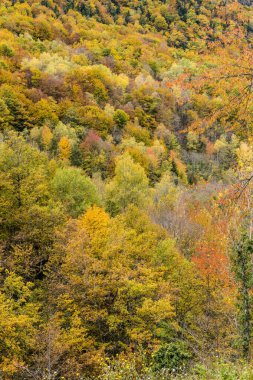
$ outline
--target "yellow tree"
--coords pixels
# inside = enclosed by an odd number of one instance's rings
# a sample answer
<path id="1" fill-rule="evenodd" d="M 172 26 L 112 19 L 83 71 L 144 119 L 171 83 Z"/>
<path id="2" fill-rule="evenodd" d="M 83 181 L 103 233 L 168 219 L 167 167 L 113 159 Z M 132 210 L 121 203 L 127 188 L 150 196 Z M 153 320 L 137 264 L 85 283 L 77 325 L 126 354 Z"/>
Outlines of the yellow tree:
<path id="1" fill-rule="evenodd" d="M 41 135 L 42 143 L 46 150 L 48 150 L 49 149 L 52 142 L 53 136 L 53 135 L 48 125 L 46 125 L 42 128 L 41 133 Z"/>
<path id="2" fill-rule="evenodd" d="M 65 162 L 68 162 L 69 159 L 71 154 L 71 144 L 69 140 L 66 136 L 62 136 L 58 144 L 58 155 L 61 160 Z"/>
<path id="3" fill-rule="evenodd" d="M 163 229 L 153 224 L 147 216 L 132 205 L 122 214 L 112 219 L 102 208 L 93 207 L 77 220 L 69 223 L 65 230 L 60 233 L 55 249 L 55 255 L 51 257 L 50 267 L 52 286 L 52 301 L 56 305 L 56 313 L 62 316 L 61 333 L 62 337 L 69 333 L 71 320 L 78 316 L 79 326 L 76 331 L 84 329 L 83 339 L 80 344 L 87 347 L 83 353 L 78 356 L 74 356 L 74 347 L 70 347 L 66 357 L 72 360 L 73 367 L 65 370 L 69 371 L 81 367 L 85 373 L 95 373 L 100 370 L 100 359 L 106 356 L 112 357 L 118 354 L 130 356 L 141 347 L 145 349 L 148 355 L 165 340 L 176 339 L 185 324 L 194 324 L 194 317 L 201 311 L 201 290 L 194 266 L 181 256 L 177 250 L 174 242 Z"/>

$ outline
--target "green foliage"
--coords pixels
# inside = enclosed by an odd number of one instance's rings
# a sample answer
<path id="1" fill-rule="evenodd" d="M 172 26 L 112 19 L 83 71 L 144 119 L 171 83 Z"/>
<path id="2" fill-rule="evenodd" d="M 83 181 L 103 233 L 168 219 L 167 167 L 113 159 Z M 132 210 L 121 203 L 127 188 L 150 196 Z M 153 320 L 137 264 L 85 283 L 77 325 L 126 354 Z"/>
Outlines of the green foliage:
<path id="1" fill-rule="evenodd" d="M 129 116 L 122 110 L 116 110 L 113 116 L 114 121 L 115 121 L 117 127 L 120 128 L 124 128 L 127 123 L 129 119 Z"/>
<path id="2" fill-rule="evenodd" d="M 115 170 L 115 176 L 113 180 L 107 185 L 107 207 L 111 214 L 115 214 L 126 209 L 131 204 L 140 206 L 144 204 L 148 195 L 148 180 L 146 176 L 143 168 L 138 164 L 137 165 L 127 153 L 118 159 Z"/>
<path id="3" fill-rule="evenodd" d="M 7 45 L 5 44 L 1 44 L 0 47 L 0 54 L 7 57 L 12 57 L 14 54 L 13 50 Z"/>
<path id="4" fill-rule="evenodd" d="M 192 356 L 193 355 L 189 352 L 184 344 L 180 342 L 173 342 L 162 346 L 159 350 L 154 353 L 153 360 L 153 366 L 155 371 L 165 368 L 172 373 L 185 372 L 187 368 L 188 363 Z"/>
<path id="5" fill-rule="evenodd" d="M 241 339 L 241 343 L 243 355 L 244 359 L 248 360 L 250 353 L 250 345 L 252 330 L 251 326 L 252 316 L 252 298 L 250 294 L 253 286 L 252 267 L 253 242 L 251 238 L 244 234 L 235 246 L 232 255 L 232 259 L 233 267 L 238 284 L 238 291 L 239 289 L 238 299 L 240 307 L 240 319 Z"/>
<path id="6" fill-rule="evenodd" d="M 81 169 L 68 167 L 70 168 L 61 168 L 57 169 L 52 180 L 51 185 L 53 194 L 56 201 L 60 201 L 64 206 L 68 214 L 74 217 L 76 217 L 83 213 L 88 207 L 95 204 L 99 204 L 99 196 L 97 190 L 95 186 L 89 178 L 83 173 Z"/>

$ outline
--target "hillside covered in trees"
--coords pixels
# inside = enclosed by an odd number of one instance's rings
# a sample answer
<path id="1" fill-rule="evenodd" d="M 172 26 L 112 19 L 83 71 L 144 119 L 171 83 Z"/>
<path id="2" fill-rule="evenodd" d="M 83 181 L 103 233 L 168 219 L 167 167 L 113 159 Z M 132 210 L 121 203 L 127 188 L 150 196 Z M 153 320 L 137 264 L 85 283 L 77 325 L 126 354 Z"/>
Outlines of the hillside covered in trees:
<path id="1" fill-rule="evenodd" d="M 0 380 L 166 380 L 170 379 L 235 380 L 252 380 L 253 342 L 253 116 L 253 8 L 250 1 L 207 0 L 1 0 L 0 5 Z"/>

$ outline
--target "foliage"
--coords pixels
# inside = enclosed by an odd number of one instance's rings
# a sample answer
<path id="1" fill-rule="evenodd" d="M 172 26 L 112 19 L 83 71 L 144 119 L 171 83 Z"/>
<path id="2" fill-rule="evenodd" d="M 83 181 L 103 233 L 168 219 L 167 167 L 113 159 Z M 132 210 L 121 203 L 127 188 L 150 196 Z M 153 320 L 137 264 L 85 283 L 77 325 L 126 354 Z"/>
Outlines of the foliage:
<path id="1" fill-rule="evenodd" d="M 185 372 L 187 363 L 191 357 L 191 355 L 180 341 L 162 346 L 153 356 L 154 368 L 155 371 L 165 368 L 170 372 L 174 373 L 181 372 Z"/>
<path id="2" fill-rule="evenodd" d="M 108 184 L 107 189 L 107 198 L 108 210 L 113 214 L 126 209 L 128 205 L 134 204 L 139 206 L 144 205 L 145 199 L 148 195 L 148 180 L 145 174 L 144 170 L 140 165 L 135 163 L 128 154 L 126 154 L 120 157 L 116 165 L 115 172 L 115 176 L 113 180 Z"/>
<path id="3" fill-rule="evenodd" d="M 252 270 L 253 196 L 252 52 L 253 12 L 249 1 L 185 0 L 95 0 L 2 0 L 0 6 L 0 377 L 5 380 L 112 379 L 252 379 Z"/>
<path id="4" fill-rule="evenodd" d="M 61 202 L 66 208 L 67 213 L 72 216 L 76 217 L 83 213 L 88 206 L 99 203 L 99 198 L 96 187 L 89 178 L 83 174 L 81 169 L 69 167 L 70 168 L 58 168 L 56 171 L 51 183 L 52 191 L 56 200 Z"/>

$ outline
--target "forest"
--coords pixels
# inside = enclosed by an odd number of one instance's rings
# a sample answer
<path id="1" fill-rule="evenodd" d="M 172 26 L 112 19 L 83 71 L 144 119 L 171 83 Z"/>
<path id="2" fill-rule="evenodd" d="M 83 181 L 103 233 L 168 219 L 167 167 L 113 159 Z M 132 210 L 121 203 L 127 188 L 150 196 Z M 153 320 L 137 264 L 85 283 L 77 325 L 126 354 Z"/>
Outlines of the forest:
<path id="1" fill-rule="evenodd" d="M 250 0 L 1 0 L 0 5 L 0 380 L 253 380 L 253 49 L 253 7 Z"/>

